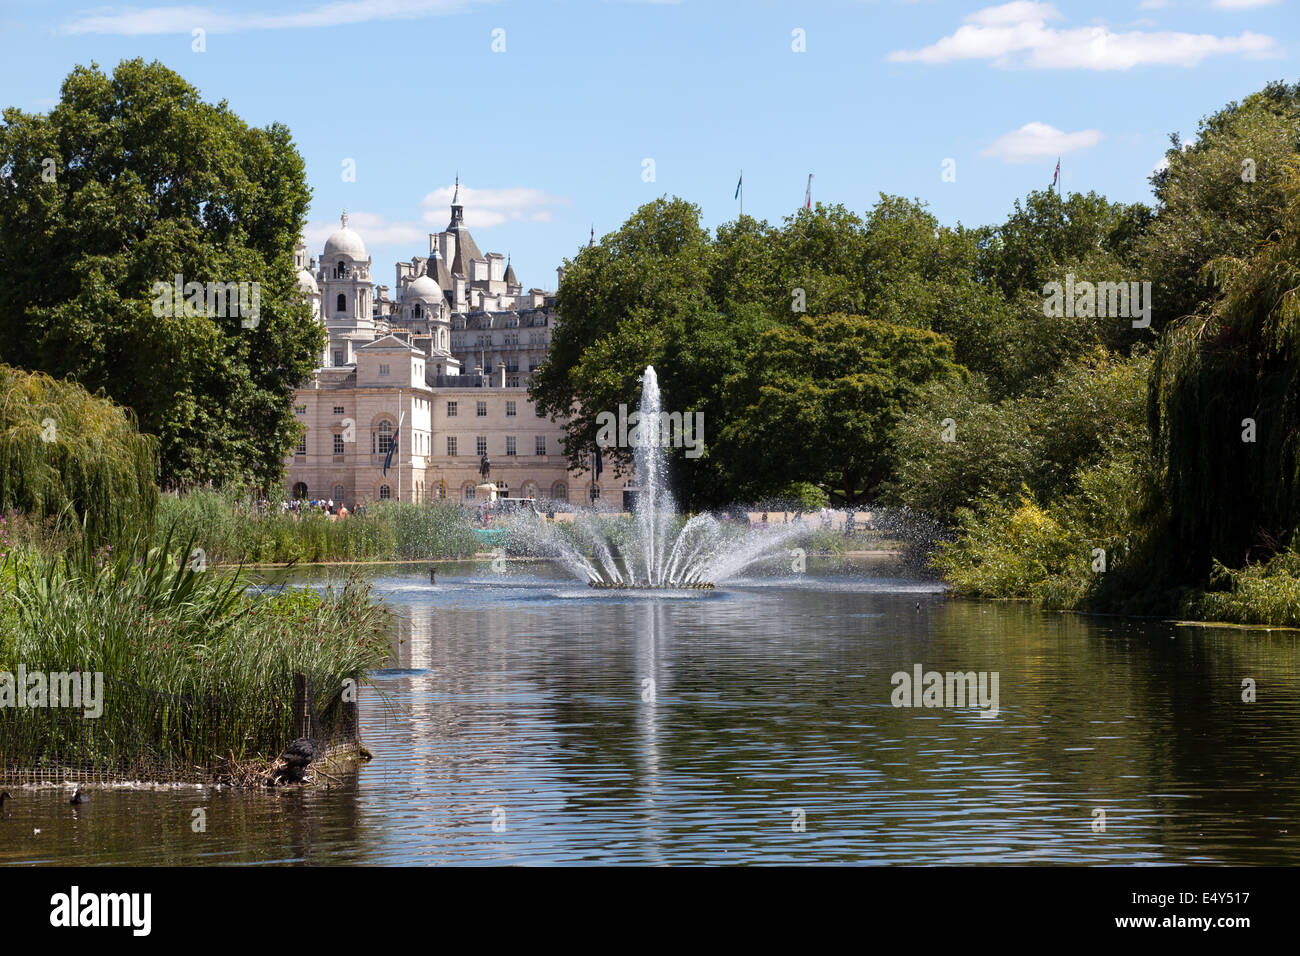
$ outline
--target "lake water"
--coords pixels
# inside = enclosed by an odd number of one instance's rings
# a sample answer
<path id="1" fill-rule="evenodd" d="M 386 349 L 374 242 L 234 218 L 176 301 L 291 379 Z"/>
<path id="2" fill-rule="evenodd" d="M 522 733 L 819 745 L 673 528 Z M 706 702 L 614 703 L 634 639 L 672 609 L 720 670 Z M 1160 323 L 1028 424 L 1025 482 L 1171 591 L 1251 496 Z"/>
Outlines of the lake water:
<path id="1" fill-rule="evenodd" d="M 1300 862 L 1300 690 L 1296 632 L 1240 630 L 1043 613 L 1022 606 L 960 601 L 879 562 L 810 563 L 808 575 L 733 581 L 715 591 L 653 596 L 592 592 L 542 564 L 514 564 L 501 576 L 485 564 L 442 564 L 437 587 L 428 585 L 427 565 L 371 568 L 376 591 L 400 616 L 391 664 L 362 695 L 362 734 L 375 760 L 330 788 L 250 793 L 208 788 L 95 790 L 91 803 L 74 811 L 60 789 L 19 789 L 0 820 L 0 862 L 84 864 L 357 863 L 391 864 L 726 863 L 1183 863 L 1292 864 Z M 990 719 L 976 707 L 894 707 L 892 674 L 924 670 L 998 674 L 998 714 Z M 1256 682 L 1256 702 L 1242 701 L 1245 679 Z M 206 832 L 191 827 L 198 807 L 206 812 Z"/>

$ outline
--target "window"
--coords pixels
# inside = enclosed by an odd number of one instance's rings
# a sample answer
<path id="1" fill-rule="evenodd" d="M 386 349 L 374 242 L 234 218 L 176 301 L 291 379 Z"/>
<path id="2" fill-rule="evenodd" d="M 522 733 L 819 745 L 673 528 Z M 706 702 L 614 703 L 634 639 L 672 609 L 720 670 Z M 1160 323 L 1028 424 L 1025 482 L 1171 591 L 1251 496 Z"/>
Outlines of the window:
<path id="1" fill-rule="evenodd" d="M 485 436 L 476 436 L 476 454 L 481 457 L 487 454 L 487 440 Z"/>
<path id="2" fill-rule="evenodd" d="M 544 436 L 535 436 L 535 455 L 542 456 L 546 455 L 546 440 Z"/>
<path id="3" fill-rule="evenodd" d="M 305 431 L 300 440 L 296 450 L 296 455 L 305 455 L 307 450 L 307 440 Z"/>
<path id="4" fill-rule="evenodd" d="M 378 372 L 379 376 L 384 377 L 389 376 L 390 372 L 390 366 L 387 364 L 380 364 L 378 368 Z"/>
<path id="5" fill-rule="evenodd" d="M 484 401 L 480 401 L 476 403 L 476 413 L 477 417 L 487 417 L 487 403 Z"/>
<path id="6" fill-rule="evenodd" d="M 306 405 L 296 405 L 294 410 L 296 415 L 301 415 L 305 414 L 306 410 Z"/>
<path id="7" fill-rule="evenodd" d="M 336 504 L 341 504 L 345 494 L 345 490 L 344 486 L 340 484 L 336 484 L 333 488 L 333 498 Z"/>
<path id="8" fill-rule="evenodd" d="M 341 313 L 346 313 L 346 297 L 344 293 L 339 293 L 336 300 L 336 312 Z"/>
<path id="9" fill-rule="evenodd" d="M 372 436 L 372 454 L 387 455 L 392 444 L 393 438 L 393 425 L 391 421 L 385 420 L 380 422 Z"/>
<path id="10" fill-rule="evenodd" d="M 446 442 L 446 454 L 451 457 L 457 457 L 457 437 L 447 437 Z"/>
<path id="11" fill-rule="evenodd" d="M 447 401 L 447 417 L 456 417 L 457 413 L 458 403 L 455 401 Z"/>
<path id="12" fill-rule="evenodd" d="M 384 484 L 379 487 L 379 498 L 382 500 L 389 500 L 391 497 L 390 485 Z"/>
<path id="13" fill-rule="evenodd" d="M 505 440 L 506 444 L 506 456 L 512 456 L 516 455 L 516 438 L 513 436 L 507 436 Z"/>
<path id="14" fill-rule="evenodd" d="M 341 415 L 345 413 L 345 408 L 342 406 L 333 406 L 333 414 L 337 415 Z"/>
<path id="15" fill-rule="evenodd" d="M 342 455 L 345 453 L 343 436 L 340 432 L 333 435 L 333 451 L 334 455 Z"/>
<path id="16" fill-rule="evenodd" d="M 544 418 L 545 414 L 543 410 L 540 406 L 535 406 L 535 411 L 536 417 L 540 418 Z"/>
<path id="17" fill-rule="evenodd" d="M 335 350 L 333 354 L 334 358 L 334 363 L 335 367 L 344 365 L 343 356 L 343 350 Z"/>
<path id="18" fill-rule="evenodd" d="M 514 417 L 516 414 L 516 401 L 506 401 L 506 417 Z"/>
<path id="19" fill-rule="evenodd" d="M 292 496 L 295 499 L 303 499 L 307 498 L 308 490 L 308 486 L 302 482 L 298 482 L 293 485 Z"/>
<path id="20" fill-rule="evenodd" d="M 470 501 L 475 500 L 476 494 L 475 486 L 471 483 L 464 485 L 463 493 L 464 499 Z"/>

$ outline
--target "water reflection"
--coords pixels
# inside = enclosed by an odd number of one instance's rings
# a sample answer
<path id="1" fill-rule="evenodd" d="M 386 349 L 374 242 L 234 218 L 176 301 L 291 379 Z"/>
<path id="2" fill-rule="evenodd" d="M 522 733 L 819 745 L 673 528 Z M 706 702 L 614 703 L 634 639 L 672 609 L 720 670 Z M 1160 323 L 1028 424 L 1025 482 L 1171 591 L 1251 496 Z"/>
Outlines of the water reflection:
<path id="1" fill-rule="evenodd" d="M 424 568 L 382 571 L 376 585 L 399 615 L 392 663 L 362 700 L 363 735 L 377 759 L 330 790 L 254 794 L 197 790 L 99 792 L 74 818 L 61 791 L 22 790 L 0 821 L 0 862 L 537 863 L 587 861 L 638 863 L 801 862 L 1296 863 L 1300 805 L 1296 635 L 1042 614 L 1020 606 L 949 601 L 929 583 L 888 578 L 869 568 L 821 567 L 814 581 L 768 577 L 685 595 L 594 594 L 538 566 L 520 566 L 503 579 L 479 565 L 443 566 L 433 587 Z M 928 670 L 995 671 L 1000 675 L 1000 715 L 982 720 L 975 709 L 894 708 L 890 675 L 920 663 Z M 193 808 L 206 809 L 207 832 L 191 830 Z M 1259 686 L 1254 704 L 1240 699 L 1245 677 Z M 806 811 L 806 833 L 791 827 L 793 809 Z M 1106 831 L 1093 831 L 1098 807 L 1106 812 Z"/>

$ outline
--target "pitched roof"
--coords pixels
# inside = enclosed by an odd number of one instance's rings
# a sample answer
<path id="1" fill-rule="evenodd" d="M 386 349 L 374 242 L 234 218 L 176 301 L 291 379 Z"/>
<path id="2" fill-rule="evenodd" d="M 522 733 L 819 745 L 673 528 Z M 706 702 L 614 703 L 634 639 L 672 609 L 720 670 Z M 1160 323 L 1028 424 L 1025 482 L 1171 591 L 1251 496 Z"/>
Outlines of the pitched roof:
<path id="1" fill-rule="evenodd" d="M 357 350 L 394 351 L 398 350 L 412 352 L 420 354 L 420 350 L 390 334 L 359 347 Z"/>
<path id="2" fill-rule="evenodd" d="M 504 277 L 504 281 L 509 285 L 519 285 L 516 275 L 511 264 L 508 262 Z"/>
<path id="3" fill-rule="evenodd" d="M 468 281 L 471 277 L 469 262 L 474 259 L 485 259 L 468 230 L 461 226 L 456 226 L 449 230 L 456 234 L 456 246 L 455 257 L 451 269 L 451 274 L 463 276 Z"/>

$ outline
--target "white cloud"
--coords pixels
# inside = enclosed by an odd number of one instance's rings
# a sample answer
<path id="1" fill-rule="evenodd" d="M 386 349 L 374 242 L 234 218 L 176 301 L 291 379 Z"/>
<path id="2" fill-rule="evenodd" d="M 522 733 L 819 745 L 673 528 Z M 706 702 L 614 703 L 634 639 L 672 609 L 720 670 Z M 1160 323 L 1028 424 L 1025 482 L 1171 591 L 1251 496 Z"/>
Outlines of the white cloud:
<path id="1" fill-rule="evenodd" d="M 1052 4 L 1017 0 L 968 15 L 963 26 L 931 45 L 918 50 L 899 50 L 888 54 L 891 62 L 945 63 L 960 60 L 990 60 L 1000 68 L 1020 66 L 1038 69 L 1124 70 L 1141 65 L 1194 66 L 1209 56 L 1226 55 L 1262 56 L 1275 53 L 1275 42 L 1271 36 L 1247 32 L 1235 37 L 1220 37 L 1209 34 L 1135 31 L 1115 32 L 1101 25 L 1072 28 L 1049 27 L 1048 21 L 1060 19 L 1061 15 Z"/>
<path id="2" fill-rule="evenodd" d="M 1280 0 L 1212 0 L 1212 6 L 1216 8 L 1228 10 L 1254 8 L 1275 5 Z"/>
<path id="3" fill-rule="evenodd" d="M 1094 146 L 1102 140 L 1103 134 L 1098 130 L 1090 129 L 1069 133 L 1040 122 L 1029 122 L 1019 129 L 1003 135 L 982 151 L 981 155 L 999 158 L 1008 163 L 1025 163 L 1049 159 Z"/>
<path id="4" fill-rule="evenodd" d="M 570 199 L 550 195 L 543 190 L 524 187 L 511 187 L 496 189 L 476 189 L 462 184 L 459 188 L 459 202 L 464 206 L 465 224 L 472 228 L 485 228 L 502 224 L 508 221 L 551 222 L 555 206 L 569 203 Z M 421 201 L 424 222 L 441 230 L 447 225 L 454 186 L 444 186 L 429 192 Z"/>
<path id="5" fill-rule="evenodd" d="M 352 211 L 348 211 L 348 226 L 359 234 L 367 245 L 415 245 L 421 253 L 427 251 L 428 230 L 422 223 L 392 220 L 382 214 Z M 318 255 L 328 236 L 340 228 L 340 222 L 337 218 L 310 221 L 304 229 L 304 240 L 311 255 Z"/>
<path id="6" fill-rule="evenodd" d="M 421 215 L 418 220 L 391 219 L 381 214 L 348 210 L 349 227 L 360 235 L 368 247 L 390 245 L 411 247 L 411 254 L 427 254 L 429 233 L 442 231 L 448 225 L 453 186 L 432 190 L 420 200 Z M 566 198 L 553 196 L 540 189 L 517 187 L 498 189 L 475 189 L 461 184 L 459 196 L 465 211 L 465 224 L 471 228 L 489 228 L 509 221 L 532 222 L 550 222 L 555 206 L 571 202 Z M 312 255 L 318 254 L 327 238 L 341 226 L 336 216 L 327 219 L 310 221 L 304 228 L 304 239 Z"/>
<path id="7" fill-rule="evenodd" d="M 195 5 L 140 8 L 132 7 L 103 8 L 85 14 L 59 28 L 59 32 L 66 34 L 106 34 L 127 36 L 188 33 L 198 27 L 212 34 L 264 30 L 341 26 L 373 21 L 414 19 L 454 13 L 492 0 L 334 0 L 309 9 L 288 13 L 248 14 Z"/>

